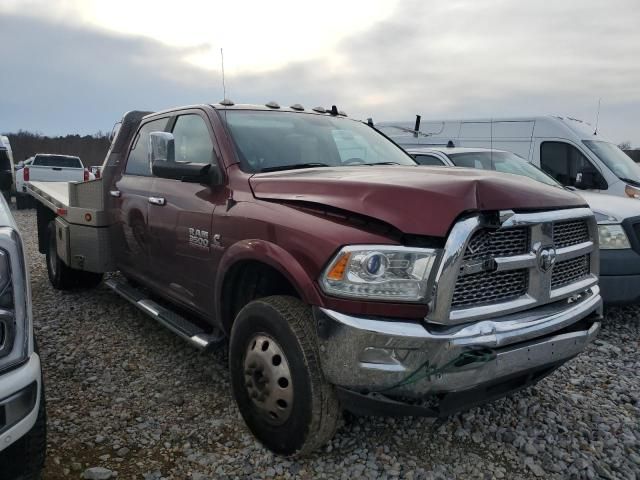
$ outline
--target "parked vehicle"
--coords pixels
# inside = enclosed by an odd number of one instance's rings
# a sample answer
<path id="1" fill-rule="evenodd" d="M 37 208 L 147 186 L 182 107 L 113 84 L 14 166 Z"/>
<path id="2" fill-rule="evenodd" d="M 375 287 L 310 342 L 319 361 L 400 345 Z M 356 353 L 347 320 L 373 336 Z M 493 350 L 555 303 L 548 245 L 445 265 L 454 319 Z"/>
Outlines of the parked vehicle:
<path id="1" fill-rule="evenodd" d="M 627 304 L 640 302 L 640 203 L 630 198 L 617 197 L 589 191 L 578 191 L 595 214 L 599 229 L 600 259 L 600 282 L 601 294 L 606 304 Z M 477 148 L 433 147 L 407 148 L 407 150 L 420 165 L 467 167 L 523 175 L 550 185 L 562 187 L 556 180 L 525 160 L 510 152 Z"/>
<path id="2" fill-rule="evenodd" d="M 602 304 L 598 286 L 598 234 L 594 215 L 575 194 L 525 178 L 478 171 L 420 168 L 407 154 L 367 124 L 346 118 L 337 109 L 236 105 L 226 100 L 223 104 L 176 108 L 157 113 L 131 112 L 125 115 L 104 163 L 100 180 L 81 184 L 32 182 L 27 188 L 37 200 L 39 250 L 46 255 L 50 281 L 57 289 L 99 282 L 103 272 L 121 271 L 105 283 L 142 311 L 201 349 L 228 340 L 232 392 L 248 427 L 269 449 L 282 454 L 305 454 L 332 439 L 343 408 L 359 413 L 445 416 L 535 383 L 584 349 L 600 329 Z"/>
<path id="3" fill-rule="evenodd" d="M 14 166 L 13 156 L 10 142 L 7 136 L 0 136 L 0 191 L 6 199 L 10 200 L 11 196 L 11 193 L 15 183 Z"/>
<path id="4" fill-rule="evenodd" d="M 45 400 L 40 360 L 33 331 L 29 277 L 21 236 L 4 198 L 0 202 L 0 424 L 0 479 L 13 480 L 39 478 L 39 473 L 44 464 L 46 445 L 46 423 Z"/>
<path id="5" fill-rule="evenodd" d="M 52 154 L 36 154 L 29 165 L 24 165 L 23 168 L 16 172 L 16 205 L 18 209 L 28 208 L 31 204 L 31 200 L 27 192 L 27 183 L 31 181 L 51 182 L 70 181 L 74 181 L 81 182 L 95 179 L 95 175 L 91 173 L 84 166 L 79 157 L 66 155 Z"/>
<path id="6" fill-rule="evenodd" d="M 446 121 L 417 121 L 419 131 L 414 131 L 416 124 L 412 122 L 386 122 L 376 126 L 399 144 L 407 148 L 437 144 L 445 145 L 451 140 L 457 147 L 492 148 L 513 152 L 537 166 L 564 185 L 614 195 L 640 199 L 640 166 L 615 145 L 600 136 L 591 125 L 570 117 L 541 116 L 535 117 Z"/>
<path id="7" fill-rule="evenodd" d="M 15 165 L 15 169 L 16 171 L 21 169 L 25 167 L 26 166 L 30 166 L 32 163 L 35 156 L 31 156 L 31 157 L 19 162 Z"/>
<path id="8" fill-rule="evenodd" d="M 89 167 L 90 174 L 91 172 L 97 180 L 98 178 L 99 180 L 101 173 L 101 167 L 99 166 L 93 166 Z"/>

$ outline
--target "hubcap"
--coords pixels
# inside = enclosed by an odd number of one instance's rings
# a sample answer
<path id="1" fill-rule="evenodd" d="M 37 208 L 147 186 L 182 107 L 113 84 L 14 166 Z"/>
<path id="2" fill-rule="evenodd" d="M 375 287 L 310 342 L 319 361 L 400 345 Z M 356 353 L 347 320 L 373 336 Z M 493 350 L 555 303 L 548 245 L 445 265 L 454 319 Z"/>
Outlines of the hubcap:
<path id="1" fill-rule="evenodd" d="M 290 369 L 286 358 L 281 347 L 270 337 L 264 334 L 260 334 L 253 337 L 249 343 L 245 354 L 244 367 L 245 386 L 250 399 L 261 414 L 269 423 L 276 425 L 283 424 L 290 416 L 293 404 L 293 388 Z"/>

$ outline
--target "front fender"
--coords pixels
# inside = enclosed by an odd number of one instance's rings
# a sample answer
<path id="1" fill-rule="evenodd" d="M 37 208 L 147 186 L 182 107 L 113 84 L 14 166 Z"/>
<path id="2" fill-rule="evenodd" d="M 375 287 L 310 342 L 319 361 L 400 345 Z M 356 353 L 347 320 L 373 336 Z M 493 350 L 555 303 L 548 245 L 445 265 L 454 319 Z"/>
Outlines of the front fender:
<path id="1" fill-rule="evenodd" d="M 251 260 L 260 262 L 270 266 L 282 274 L 294 287 L 302 300 L 307 304 L 320 306 L 324 304 L 314 282 L 296 259 L 288 252 L 274 243 L 259 239 L 248 239 L 237 242 L 227 249 L 220 260 L 216 275 L 216 318 L 222 318 L 221 306 L 222 302 L 222 291 L 225 277 L 232 267 L 239 262 Z"/>

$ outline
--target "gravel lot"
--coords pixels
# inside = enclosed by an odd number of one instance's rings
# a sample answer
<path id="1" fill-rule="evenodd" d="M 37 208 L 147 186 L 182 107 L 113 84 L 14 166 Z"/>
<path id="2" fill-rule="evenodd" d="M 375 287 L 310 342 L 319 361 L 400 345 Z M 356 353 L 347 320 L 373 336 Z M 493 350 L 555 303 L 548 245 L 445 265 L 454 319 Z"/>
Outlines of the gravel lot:
<path id="1" fill-rule="evenodd" d="M 43 359 L 48 405 L 48 458 L 44 478 L 110 478 L 107 468 L 117 478 L 159 479 L 254 478 L 417 478 L 438 479 L 461 478 L 640 478 L 640 363 L 639 342 L 640 308 L 611 309 L 607 312 L 602 334 L 589 351 L 531 389 L 434 425 L 423 419 L 350 418 L 329 447 L 308 459 L 292 460 L 276 457 L 259 445 L 244 426 L 230 394 L 225 351 L 203 354 L 196 351 L 103 287 L 90 291 L 67 293 L 55 291 L 48 283 L 44 258 L 37 253 L 34 211 L 15 211 L 30 256 L 35 327 Z"/>

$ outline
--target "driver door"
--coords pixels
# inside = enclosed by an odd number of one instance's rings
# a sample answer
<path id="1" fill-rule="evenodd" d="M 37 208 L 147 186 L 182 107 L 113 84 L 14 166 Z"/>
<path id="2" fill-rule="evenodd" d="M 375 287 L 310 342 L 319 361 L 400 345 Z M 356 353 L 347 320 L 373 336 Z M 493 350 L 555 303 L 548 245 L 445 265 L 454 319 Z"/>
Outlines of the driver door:
<path id="1" fill-rule="evenodd" d="M 213 212 L 218 205 L 224 205 L 226 200 L 223 186 L 211 187 L 203 184 L 183 182 L 178 180 L 154 177 L 149 204 L 149 223 L 151 234 L 150 250 L 153 260 L 152 269 L 154 277 L 162 291 L 185 306 L 205 314 L 212 311 L 214 277 L 220 251 L 213 243 Z M 174 119 L 171 129 L 175 142 L 175 161 L 208 164 L 216 161 L 215 139 L 205 112 L 195 109 L 182 112 Z"/>

